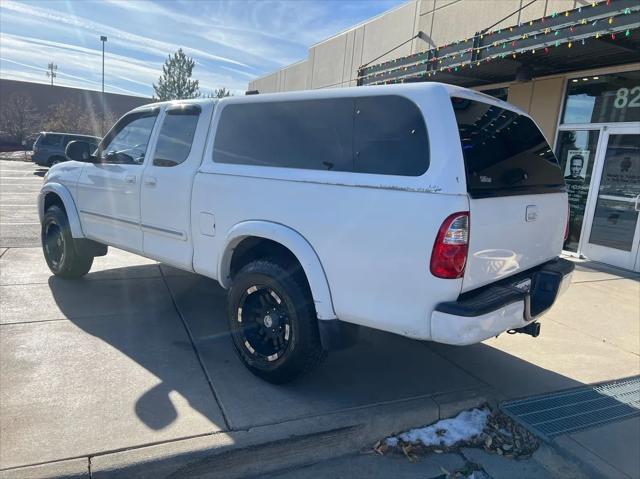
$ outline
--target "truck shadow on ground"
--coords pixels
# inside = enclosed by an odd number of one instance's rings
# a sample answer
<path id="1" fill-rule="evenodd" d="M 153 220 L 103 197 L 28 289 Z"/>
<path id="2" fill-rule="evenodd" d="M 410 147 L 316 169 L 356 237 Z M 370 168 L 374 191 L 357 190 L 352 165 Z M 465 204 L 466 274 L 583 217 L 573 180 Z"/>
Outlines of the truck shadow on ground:
<path id="1" fill-rule="evenodd" d="M 160 383 L 143 393 L 132 405 L 140 421 L 153 430 L 161 430 L 180 418 L 169 394 L 176 391 L 215 426 L 222 429 L 243 429 L 363 407 L 422 398 L 450 400 L 457 394 L 489 387 L 503 396 L 514 397 L 580 386 L 580 382 L 540 367 L 484 344 L 465 347 L 455 347 L 425 343 L 362 327 L 358 345 L 344 351 L 332 352 L 326 362 L 315 372 L 288 385 L 274 386 L 255 377 L 245 369 L 235 355 L 226 324 L 226 293 L 215 281 L 193 274 L 187 274 L 163 267 L 163 276 L 143 277 L 149 270 L 149 266 L 134 266 L 91 273 L 83 280 L 71 281 L 50 277 L 49 284 L 57 305 L 67 318 L 83 331 L 102 340 L 156 376 Z M 113 385 L 114 397 L 104 400 L 117 400 L 117 390 L 129 382 L 124 370 L 121 377 L 123 385 Z M 90 305 L 89 309 L 77 307 L 79 302 Z"/>

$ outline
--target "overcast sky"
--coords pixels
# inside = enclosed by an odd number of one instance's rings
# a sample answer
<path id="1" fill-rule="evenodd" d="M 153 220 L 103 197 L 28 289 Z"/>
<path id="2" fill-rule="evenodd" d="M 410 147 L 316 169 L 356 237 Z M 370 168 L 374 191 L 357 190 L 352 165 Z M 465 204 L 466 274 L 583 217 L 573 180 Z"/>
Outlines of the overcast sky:
<path id="1" fill-rule="evenodd" d="M 105 90 L 113 92 L 149 96 L 153 94 L 152 83 L 157 81 L 163 61 L 180 47 L 197 61 L 193 76 L 200 81 L 201 91 L 206 92 L 224 86 L 238 93 L 243 92 L 250 80 L 307 57 L 308 46 L 400 4 L 405 0 L 268 0 L 192 1 L 108 0 L 24 1 L 0 0 L 0 77 L 26 81 L 47 82 L 46 69 L 49 62 L 58 64 L 56 84 L 97 90 L 101 89 L 101 50 L 100 35 L 107 35 L 105 70 Z"/>

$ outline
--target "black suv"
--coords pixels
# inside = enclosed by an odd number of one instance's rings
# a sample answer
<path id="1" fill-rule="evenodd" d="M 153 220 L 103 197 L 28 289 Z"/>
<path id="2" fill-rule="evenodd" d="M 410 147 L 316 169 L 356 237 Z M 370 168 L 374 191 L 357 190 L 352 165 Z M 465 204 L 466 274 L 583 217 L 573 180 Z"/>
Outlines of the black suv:
<path id="1" fill-rule="evenodd" d="M 89 143 L 92 150 L 95 150 L 102 138 L 86 135 L 73 134 L 50 132 L 41 132 L 33 146 L 33 151 L 32 160 L 37 164 L 43 166 L 51 166 L 57 163 L 68 160 L 65 156 L 65 149 L 68 143 L 72 141 L 83 141 Z"/>

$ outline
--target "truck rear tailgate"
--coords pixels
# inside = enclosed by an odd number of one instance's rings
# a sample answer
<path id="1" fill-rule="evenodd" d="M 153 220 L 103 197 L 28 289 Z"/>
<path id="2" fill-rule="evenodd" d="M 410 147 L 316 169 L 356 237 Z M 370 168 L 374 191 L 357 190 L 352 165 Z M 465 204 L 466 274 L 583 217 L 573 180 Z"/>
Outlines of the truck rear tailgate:
<path id="1" fill-rule="evenodd" d="M 465 166 L 467 190 L 469 195 L 470 229 L 469 249 L 462 291 L 468 291 L 538 265 L 560 255 L 568 211 L 563 175 L 551 148 L 534 122 L 505 103 L 453 97 L 452 102 L 458 126 Z"/>
<path id="2" fill-rule="evenodd" d="M 463 292 L 476 288 L 533 267 L 558 256 L 562 248 L 567 199 L 565 193 L 525 195 L 470 200 L 470 233 L 469 250 L 465 275 L 463 281 Z"/>

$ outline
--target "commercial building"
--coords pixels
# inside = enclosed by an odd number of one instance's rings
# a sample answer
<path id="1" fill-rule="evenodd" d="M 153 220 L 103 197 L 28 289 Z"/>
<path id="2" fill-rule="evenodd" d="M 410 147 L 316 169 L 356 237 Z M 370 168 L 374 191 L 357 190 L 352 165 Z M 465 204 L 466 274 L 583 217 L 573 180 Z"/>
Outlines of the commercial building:
<path id="1" fill-rule="evenodd" d="M 0 112 L 9 107 L 13 96 L 17 95 L 28 98 L 32 111 L 30 116 L 33 124 L 28 126 L 29 133 L 33 133 L 42 129 L 42 125 L 55 107 L 63 104 L 75 106 L 75 111 L 87 112 L 89 116 L 95 118 L 96 124 L 92 131 L 74 132 L 69 133 L 89 133 L 99 135 L 102 128 L 100 121 L 103 115 L 106 121 L 103 129 L 108 129 L 113 121 L 133 108 L 152 102 L 151 98 L 139 96 L 110 93 L 103 94 L 99 91 L 67 87 L 42 83 L 28 82 L 5 79 L 0 79 Z M 0 143 L 10 143 L 13 139 L 0 137 Z"/>
<path id="2" fill-rule="evenodd" d="M 427 81 L 438 81 L 469 87 L 511 102 L 534 117 L 552 145 L 565 173 L 570 199 L 570 229 L 565 249 L 568 253 L 640 272 L 640 3 L 633 0 L 414 0 L 310 47 L 308 58 L 250 83 L 248 89 L 262 93 L 294 90 Z"/>

